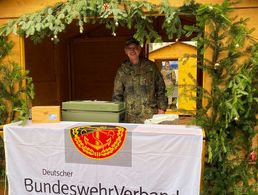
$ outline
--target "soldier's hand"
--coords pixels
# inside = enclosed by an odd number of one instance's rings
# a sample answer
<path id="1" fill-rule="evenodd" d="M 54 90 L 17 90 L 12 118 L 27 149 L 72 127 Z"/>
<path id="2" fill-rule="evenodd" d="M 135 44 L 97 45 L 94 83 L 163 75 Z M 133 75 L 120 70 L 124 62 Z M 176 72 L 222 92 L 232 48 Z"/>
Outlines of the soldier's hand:
<path id="1" fill-rule="evenodd" d="M 165 111 L 160 109 L 158 109 L 158 114 L 165 114 Z"/>

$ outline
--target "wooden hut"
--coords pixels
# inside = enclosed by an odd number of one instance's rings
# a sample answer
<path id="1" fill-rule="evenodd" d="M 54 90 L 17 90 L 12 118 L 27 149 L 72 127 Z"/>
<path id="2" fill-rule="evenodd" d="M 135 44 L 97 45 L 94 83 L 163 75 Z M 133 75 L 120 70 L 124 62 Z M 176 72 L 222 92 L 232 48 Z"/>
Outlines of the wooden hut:
<path id="1" fill-rule="evenodd" d="M 119 27 L 116 38 L 112 36 L 110 31 L 106 29 L 104 25 L 89 25 L 86 32 L 87 36 L 81 36 L 77 27 L 72 23 L 65 32 L 60 35 L 60 44 L 54 45 L 49 38 L 44 39 L 42 43 L 35 45 L 30 39 L 26 39 L 13 35 L 11 37 L 15 44 L 11 57 L 14 60 L 30 71 L 32 77 L 34 81 L 36 96 L 33 105 L 58 105 L 63 101 L 69 100 L 84 99 L 111 100 L 113 81 L 114 76 L 117 68 L 121 62 L 125 57 L 123 50 L 123 43 L 126 38 L 134 33 L 130 30 Z M 35 12 L 55 3 L 61 0 L 49 0 L 43 1 L 29 0 L 25 1 L 19 0 L 9 0 L 7 1 L 0 1 L 0 24 L 6 23 L 10 19 L 14 19 L 19 17 L 24 14 Z M 256 16 L 258 8 L 258 2 L 253 0 L 245 0 L 237 6 L 234 14 L 246 18 L 251 18 L 248 22 L 248 26 L 258 28 L 258 20 Z M 222 3 L 223 0 L 198 0 L 195 2 L 204 3 Z M 171 5 L 179 6 L 183 3 L 181 0 L 171 1 Z M 205 74 L 203 78 L 203 83 L 209 87 L 209 79 Z M 150 2 L 158 4 L 161 1 L 155 0 L 150 0 Z M 253 33 L 254 37 L 258 38 L 258 31 Z"/>
<path id="2" fill-rule="evenodd" d="M 10 38 L 15 44 L 11 54 L 9 58 L 16 61 L 25 69 L 30 70 L 30 74 L 34 80 L 36 96 L 33 105 L 60 105 L 62 101 L 70 100 L 85 99 L 111 100 L 113 84 L 113 79 L 118 66 L 125 57 L 123 50 L 123 44 L 125 39 L 133 34 L 133 30 L 129 30 L 124 28 L 119 28 L 116 37 L 112 36 L 110 31 L 106 29 L 104 25 L 89 25 L 86 32 L 83 37 L 79 32 L 78 28 L 72 23 L 60 36 L 60 43 L 56 45 L 48 38 L 44 39 L 42 43 L 35 45 L 30 39 L 26 39 L 12 34 Z M 2 0 L 0 3 L 0 25 L 8 22 L 8 20 L 18 18 L 23 15 L 37 11 L 61 1 L 65 2 L 65 0 L 46 0 L 42 1 L 32 0 Z M 235 7 L 235 11 L 231 14 L 250 19 L 247 23 L 248 27 L 258 29 L 258 17 L 257 19 L 258 4 L 258 0 L 244 0 Z M 202 76 L 203 84 L 206 89 L 210 89 L 210 79 L 205 72 Z M 196 0 L 196 2 L 213 4 L 222 3 L 224 0 Z M 182 5 L 183 0 L 170 0 L 171 5 L 178 6 Z M 258 39 L 258 32 L 257 30 L 252 34 L 254 38 Z M 150 2 L 158 4 L 161 0 L 149 0 Z M 190 23 L 195 21 L 186 20 L 182 22 Z M 257 148 L 257 135 L 254 144 Z M 204 55 L 209 56 L 209 51 L 206 51 Z"/>
<path id="3" fill-rule="evenodd" d="M 177 108 L 190 111 L 196 111 L 196 104 L 194 98 L 196 95 L 196 90 L 191 89 L 191 85 L 194 85 L 194 80 L 197 80 L 197 61 L 196 57 L 186 57 L 186 55 L 197 56 L 197 47 L 192 42 L 192 44 L 184 42 L 174 42 L 158 49 L 149 52 L 148 58 L 153 61 L 161 68 L 163 62 L 169 61 L 172 62 L 174 61 L 177 62 L 178 66 L 175 71 L 177 72 L 176 76 L 176 80 L 177 80 L 175 89 L 177 92 L 176 96 L 177 98 Z M 169 113 L 181 113 L 176 111 L 175 111 L 168 109 Z M 198 77 L 202 77 L 199 74 Z M 201 82 L 199 79 L 199 85 Z M 187 98 L 191 96 L 193 98 Z M 190 87 L 185 87 L 188 85 Z M 189 76 L 190 73 L 191 79 Z"/>

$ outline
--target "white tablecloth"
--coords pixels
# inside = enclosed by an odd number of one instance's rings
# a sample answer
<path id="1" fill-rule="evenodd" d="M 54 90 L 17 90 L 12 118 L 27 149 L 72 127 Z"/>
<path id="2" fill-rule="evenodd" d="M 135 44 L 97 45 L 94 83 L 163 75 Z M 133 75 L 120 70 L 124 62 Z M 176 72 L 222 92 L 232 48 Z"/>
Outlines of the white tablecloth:
<path id="1" fill-rule="evenodd" d="M 201 128 L 195 126 L 169 125 L 125 124 L 127 123 L 116 124 L 66 122 L 42 124 L 32 124 L 31 122 L 25 126 L 14 124 L 4 125 L 4 135 L 7 165 L 7 173 L 9 185 L 9 195 L 52 194 L 79 195 L 194 195 L 199 194 L 201 173 L 202 133 Z M 92 125 L 105 126 L 119 126 L 127 129 L 126 139 L 122 148 L 115 154 L 107 159 L 99 160 L 89 158 L 77 150 L 73 143 L 69 134 L 71 127 L 82 126 L 94 126 Z"/>

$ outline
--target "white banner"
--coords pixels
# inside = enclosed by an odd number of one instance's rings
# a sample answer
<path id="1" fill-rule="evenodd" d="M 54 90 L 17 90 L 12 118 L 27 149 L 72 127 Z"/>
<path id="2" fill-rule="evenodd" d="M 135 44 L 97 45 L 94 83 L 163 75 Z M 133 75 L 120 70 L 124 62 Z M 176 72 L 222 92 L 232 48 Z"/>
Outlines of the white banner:
<path id="1" fill-rule="evenodd" d="M 95 123 L 62 122 L 51 124 L 29 124 L 23 127 L 14 124 L 4 126 L 4 135 L 7 165 L 7 174 L 9 186 L 9 195 L 47 195 L 51 194 L 74 195 L 194 195 L 199 194 L 200 187 L 201 167 L 202 139 L 202 130 L 198 127 L 193 126 L 155 125 L 118 124 L 113 123 L 109 124 Z"/>

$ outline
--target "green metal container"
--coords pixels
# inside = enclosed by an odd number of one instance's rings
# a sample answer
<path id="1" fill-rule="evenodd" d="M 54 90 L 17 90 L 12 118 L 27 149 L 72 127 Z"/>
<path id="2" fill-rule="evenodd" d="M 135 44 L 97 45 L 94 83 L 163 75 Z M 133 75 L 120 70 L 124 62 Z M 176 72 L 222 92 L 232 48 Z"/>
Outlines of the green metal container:
<path id="1" fill-rule="evenodd" d="M 76 121 L 95 122 L 124 122 L 125 112 L 124 103 L 120 102 L 97 101 L 68 101 L 66 102 L 62 102 L 62 120 L 65 121 Z"/>

